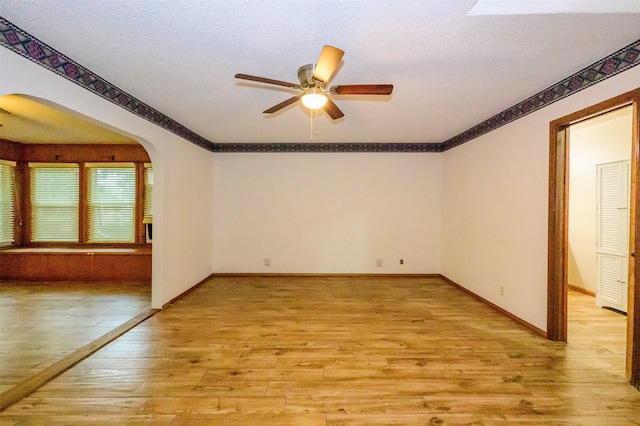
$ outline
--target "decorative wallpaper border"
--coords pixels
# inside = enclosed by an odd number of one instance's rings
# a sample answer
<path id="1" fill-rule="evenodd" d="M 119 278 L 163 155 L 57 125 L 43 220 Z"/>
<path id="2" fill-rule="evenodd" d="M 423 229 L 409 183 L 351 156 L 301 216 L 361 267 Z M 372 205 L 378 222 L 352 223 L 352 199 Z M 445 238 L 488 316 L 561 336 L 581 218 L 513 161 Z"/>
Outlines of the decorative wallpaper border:
<path id="1" fill-rule="evenodd" d="M 355 152 L 398 153 L 424 153 L 441 152 L 442 143 L 270 143 L 266 144 L 250 143 L 220 143 L 215 145 L 214 152 L 264 152 L 317 153 L 321 152 L 326 153 L 332 152 L 339 153 Z"/>
<path id="2" fill-rule="evenodd" d="M 595 84 L 640 64 L 640 39 L 561 81 L 450 139 L 441 143 L 283 143 L 269 144 L 247 143 L 213 143 L 117 87 L 14 25 L 0 16 L 0 45 L 36 63 L 142 118 L 162 127 L 195 144 L 212 152 L 226 153 L 231 152 L 382 152 L 444 152 L 478 137 Z"/>
<path id="3" fill-rule="evenodd" d="M 542 91 L 488 119 L 458 135 L 442 143 L 442 150 L 445 151 L 460 145 L 518 119 L 575 93 L 640 64 L 640 39 L 604 58 Z"/>

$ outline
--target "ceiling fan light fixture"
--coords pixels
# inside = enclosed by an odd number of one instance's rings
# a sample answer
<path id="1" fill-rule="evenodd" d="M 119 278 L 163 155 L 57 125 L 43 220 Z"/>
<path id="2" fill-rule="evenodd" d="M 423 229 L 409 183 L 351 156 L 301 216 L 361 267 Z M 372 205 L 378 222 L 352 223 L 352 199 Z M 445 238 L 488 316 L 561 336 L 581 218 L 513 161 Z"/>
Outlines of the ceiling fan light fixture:
<path id="1" fill-rule="evenodd" d="M 314 109 L 318 109 L 323 107 L 327 101 L 327 97 L 321 90 L 314 88 L 309 88 L 301 98 L 302 103 L 308 108 L 313 110 Z"/>
<path id="2" fill-rule="evenodd" d="M 365 84 L 332 86 L 329 91 L 325 91 L 325 86 L 337 68 L 344 54 L 343 50 L 325 44 L 316 65 L 308 64 L 301 66 L 298 70 L 298 78 L 301 84 L 297 84 L 246 74 L 237 73 L 234 77 L 244 80 L 281 86 L 300 91 L 300 93 L 262 112 L 266 114 L 272 114 L 300 100 L 304 106 L 312 110 L 322 109 L 334 120 L 342 118 L 344 114 L 328 95 L 330 93 L 336 95 L 390 95 L 393 90 L 393 84 Z M 508 1 L 506 0 L 492 0 L 496 1 Z"/>

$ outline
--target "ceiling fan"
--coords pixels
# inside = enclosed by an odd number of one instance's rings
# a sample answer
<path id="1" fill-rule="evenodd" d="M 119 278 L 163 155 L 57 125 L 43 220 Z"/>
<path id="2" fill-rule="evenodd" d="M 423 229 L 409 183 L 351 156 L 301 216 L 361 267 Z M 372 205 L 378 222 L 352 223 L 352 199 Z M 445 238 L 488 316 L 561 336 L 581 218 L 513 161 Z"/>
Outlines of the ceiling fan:
<path id="1" fill-rule="evenodd" d="M 236 74 L 235 78 L 287 87 L 299 90 L 303 93 L 292 97 L 262 112 L 265 113 L 274 113 L 289 105 L 301 100 L 304 105 L 311 109 L 323 108 L 333 120 L 338 119 L 345 115 L 326 94 L 347 95 L 391 95 L 394 86 L 390 84 L 333 85 L 327 92 L 325 85 L 331 77 L 344 54 L 344 51 L 332 46 L 324 45 L 316 65 L 312 64 L 304 65 L 298 69 L 299 84 L 244 74 Z"/>

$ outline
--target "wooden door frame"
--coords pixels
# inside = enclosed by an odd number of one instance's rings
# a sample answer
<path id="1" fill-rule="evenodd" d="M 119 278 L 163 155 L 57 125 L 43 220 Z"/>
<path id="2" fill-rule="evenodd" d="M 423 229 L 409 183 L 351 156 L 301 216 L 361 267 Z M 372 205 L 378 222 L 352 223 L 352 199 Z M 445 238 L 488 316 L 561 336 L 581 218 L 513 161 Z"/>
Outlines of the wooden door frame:
<path id="1" fill-rule="evenodd" d="M 567 291 L 568 231 L 568 171 L 569 163 L 567 130 L 571 124 L 602 113 L 627 105 L 633 105 L 632 122 L 632 154 L 630 244 L 631 251 L 635 251 L 636 257 L 629 257 L 629 281 L 626 376 L 632 385 L 640 386 L 640 273 L 634 273 L 640 270 L 640 202 L 640 174 L 638 170 L 640 163 L 640 88 L 631 91 L 550 122 L 549 202 L 548 277 L 547 338 L 553 341 L 567 341 Z"/>

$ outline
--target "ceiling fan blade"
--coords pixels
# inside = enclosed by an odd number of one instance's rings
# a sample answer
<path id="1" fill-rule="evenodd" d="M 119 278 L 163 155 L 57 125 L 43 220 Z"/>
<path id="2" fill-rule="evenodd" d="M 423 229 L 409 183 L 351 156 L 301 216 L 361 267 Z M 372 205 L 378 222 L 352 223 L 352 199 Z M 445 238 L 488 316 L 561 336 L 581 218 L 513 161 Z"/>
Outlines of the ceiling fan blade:
<path id="1" fill-rule="evenodd" d="M 294 96 L 262 112 L 265 113 L 274 113 L 287 106 L 293 103 L 294 103 L 300 99 L 300 95 L 296 96 Z"/>
<path id="2" fill-rule="evenodd" d="M 333 46 L 325 45 L 323 47 L 315 68 L 313 76 L 315 79 L 326 83 L 330 78 L 344 54 L 344 51 Z"/>
<path id="3" fill-rule="evenodd" d="M 344 116 L 344 114 L 338 107 L 331 99 L 327 98 L 327 101 L 323 107 L 323 108 L 333 120 L 338 119 Z"/>
<path id="4" fill-rule="evenodd" d="M 283 81 L 271 79 L 255 76 L 244 74 L 239 73 L 235 75 L 235 78 L 263 83 L 276 85 L 293 88 L 300 89 L 300 85 Z"/>
<path id="5" fill-rule="evenodd" d="M 346 94 L 369 95 L 388 95 L 392 93 L 393 89 L 393 85 L 389 84 L 372 84 L 368 85 L 338 85 L 330 87 L 330 92 L 336 94 Z"/>

